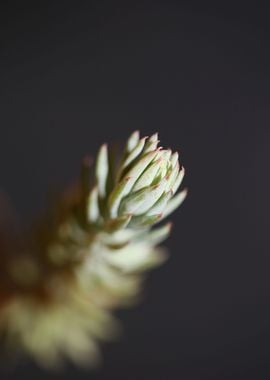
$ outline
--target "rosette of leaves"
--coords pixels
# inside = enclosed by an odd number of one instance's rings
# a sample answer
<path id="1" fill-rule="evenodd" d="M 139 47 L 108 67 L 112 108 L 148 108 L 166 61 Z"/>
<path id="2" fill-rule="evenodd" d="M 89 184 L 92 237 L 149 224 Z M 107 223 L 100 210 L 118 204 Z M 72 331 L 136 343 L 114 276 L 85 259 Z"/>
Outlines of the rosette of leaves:
<path id="1" fill-rule="evenodd" d="M 32 232 L 27 248 L 9 258 L 8 252 L 3 253 L 2 277 L 5 281 L 0 282 L 0 319 L 0 328 L 4 343 L 10 353 L 16 349 L 31 355 L 39 364 L 51 367 L 59 365 L 65 357 L 83 365 L 92 365 L 97 363 L 100 358 L 98 341 L 105 339 L 111 339 L 120 328 L 112 315 L 112 310 L 117 307 L 133 304 L 138 298 L 142 284 L 143 272 L 163 262 L 166 256 L 164 250 L 158 246 L 170 233 L 171 223 L 156 226 L 179 206 L 186 197 L 186 190 L 178 192 L 184 176 L 184 168 L 179 162 L 178 153 L 158 146 L 158 135 L 140 138 L 137 130 L 130 136 L 120 156 L 103 144 L 98 153 L 94 169 L 89 168 L 89 160 L 84 160 L 81 179 L 75 191 L 63 199 L 54 218 L 45 220 L 39 227 Z M 93 186 L 88 175 L 94 170 Z"/>
<path id="2" fill-rule="evenodd" d="M 88 213 L 89 221 L 100 226 L 109 224 L 116 229 L 122 229 L 127 227 L 135 229 L 154 224 L 164 218 L 180 205 L 186 194 L 185 190 L 174 196 L 180 185 L 184 176 L 184 168 L 180 166 L 177 152 L 172 154 L 172 150 L 165 150 L 157 147 L 159 142 L 156 134 L 148 138 L 139 139 L 139 132 L 134 132 L 129 139 L 126 146 L 124 155 L 119 166 L 116 170 L 116 175 L 112 174 L 113 169 L 110 169 L 109 157 L 107 145 L 103 145 L 100 150 L 97 158 L 96 169 L 96 185 L 90 195 Z"/>

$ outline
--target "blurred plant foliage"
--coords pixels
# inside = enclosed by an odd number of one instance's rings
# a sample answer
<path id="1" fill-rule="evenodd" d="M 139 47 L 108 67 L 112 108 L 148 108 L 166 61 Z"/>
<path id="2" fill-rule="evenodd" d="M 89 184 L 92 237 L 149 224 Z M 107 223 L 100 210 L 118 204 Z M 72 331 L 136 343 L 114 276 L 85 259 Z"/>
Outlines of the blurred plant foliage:
<path id="1" fill-rule="evenodd" d="M 134 304 L 139 295 L 144 272 L 149 269 L 163 262 L 166 257 L 165 251 L 157 246 L 170 234 L 171 223 L 155 226 L 169 215 L 182 203 L 186 196 L 186 190 L 176 193 L 184 177 L 184 168 L 179 163 L 178 153 L 158 147 L 158 135 L 140 138 L 138 130 L 131 135 L 122 151 L 116 152 L 105 145 L 101 145 L 93 170 L 91 159 L 87 157 L 83 160 L 80 179 L 76 185 L 63 196 L 51 213 L 33 228 L 30 234 L 22 239 L 16 239 L 12 234 L 2 233 L 0 237 L 1 260 L 0 275 L 0 327 L 2 342 L 8 353 L 26 353 L 36 360 L 41 366 L 52 367 L 59 366 L 65 357 L 80 365 L 95 365 L 100 360 L 99 341 L 113 338 L 120 327 L 112 315 L 113 308 Z"/>

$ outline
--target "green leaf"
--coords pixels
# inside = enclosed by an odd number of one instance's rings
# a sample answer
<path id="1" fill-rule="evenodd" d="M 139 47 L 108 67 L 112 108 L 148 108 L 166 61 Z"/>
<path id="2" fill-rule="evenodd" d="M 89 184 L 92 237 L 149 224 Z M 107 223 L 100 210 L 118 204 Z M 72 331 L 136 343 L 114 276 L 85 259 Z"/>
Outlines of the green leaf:
<path id="1" fill-rule="evenodd" d="M 166 189 L 167 191 L 171 190 L 176 180 L 179 173 L 179 163 L 178 161 L 174 167 L 175 168 L 171 168 L 167 177 L 167 185 Z"/>
<path id="2" fill-rule="evenodd" d="M 181 184 L 185 174 L 185 170 L 183 166 L 178 174 L 174 184 L 173 184 L 172 188 L 174 195 L 178 189 L 179 188 Z"/>
<path id="3" fill-rule="evenodd" d="M 158 138 L 158 134 L 156 132 L 155 134 L 148 138 L 146 141 L 144 149 L 144 153 L 145 153 L 156 150 L 159 142 Z"/>
<path id="4" fill-rule="evenodd" d="M 123 229 L 127 227 L 132 217 L 132 214 L 127 214 L 114 219 L 111 219 L 106 223 L 105 228 L 106 230 L 113 231 Z"/>
<path id="5" fill-rule="evenodd" d="M 128 153 L 132 151 L 135 147 L 139 141 L 139 131 L 136 131 L 132 133 L 127 142 L 126 149 Z"/>
<path id="6" fill-rule="evenodd" d="M 169 157 L 171 153 L 171 151 L 167 151 L 163 150 L 158 152 L 157 160 L 160 160 L 159 169 L 158 174 L 157 172 L 157 177 L 163 178 L 164 177 L 167 175 L 170 164 Z"/>
<path id="7" fill-rule="evenodd" d="M 88 220 L 91 222 L 95 222 L 98 220 L 99 216 L 98 196 L 98 190 L 96 186 L 94 189 L 90 192 L 88 200 L 88 206 L 87 204 L 88 210 L 87 209 Z"/>
<path id="8" fill-rule="evenodd" d="M 156 133 L 151 136 L 150 136 L 148 140 L 151 142 L 157 142 L 158 140 L 158 134 L 156 131 Z"/>
<path id="9" fill-rule="evenodd" d="M 178 152 L 176 152 L 172 154 L 171 158 L 171 162 L 173 169 L 178 161 L 179 156 Z"/>
<path id="10" fill-rule="evenodd" d="M 172 196 L 172 191 L 171 191 L 164 193 L 158 200 L 147 212 L 148 215 L 153 215 L 163 213 L 169 200 Z"/>
<path id="11" fill-rule="evenodd" d="M 137 227 L 142 227 L 150 225 L 156 223 L 161 219 L 163 215 L 161 214 L 157 214 L 159 215 L 153 215 L 149 216 L 147 215 L 135 216 L 131 219 L 130 226 Z"/>
<path id="12" fill-rule="evenodd" d="M 137 209 L 143 204 L 147 195 L 149 191 L 149 188 L 144 188 L 134 192 L 124 198 L 121 203 L 119 209 L 119 214 L 121 215 L 126 214 L 130 214 L 130 213 L 134 214 Z"/>
<path id="13" fill-rule="evenodd" d="M 178 208 L 183 202 L 185 199 L 187 195 L 187 189 L 185 189 L 179 193 L 175 196 L 169 201 L 161 219 L 161 220 L 165 218 Z"/>
<path id="14" fill-rule="evenodd" d="M 134 188 L 133 186 L 133 191 L 136 191 L 144 187 L 149 186 L 151 185 L 155 178 L 159 169 L 160 164 L 160 160 L 155 161 L 151 164 L 149 166 L 142 174 L 135 183 Z"/>
<path id="15" fill-rule="evenodd" d="M 147 270 L 161 264 L 166 259 L 166 255 L 164 251 L 160 249 L 152 249 L 148 246 L 143 244 L 135 244 L 131 247 L 127 248 L 114 252 L 110 255 L 109 262 L 112 266 L 120 269 L 123 274 L 127 277 L 131 277 L 139 275 Z"/>
<path id="16" fill-rule="evenodd" d="M 120 203 L 123 198 L 130 190 L 133 184 L 133 179 L 130 177 L 125 177 L 116 187 L 110 195 L 109 198 L 108 203 L 110 215 L 113 219 L 114 218 L 118 216 L 118 210 Z"/>
<path id="17" fill-rule="evenodd" d="M 166 187 L 167 183 L 167 182 L 166 178 L 163 178 L 158 184 L 149 188 L 145 197 L 145 199 L 141 206 L 136 210 L 135 215 L 140 215 L 146 213 L 158 200 L 163 193 Z"/>
<path id="18" fill-rule="evenodd" d="M 149 242 L 153 245 L 158 245 L 168 237 L 171 231 L 172 227 L 172 223 L 170 222 L 160 227 L 153 230 L 154 231 L 149 232 L 142 238 L 146 239 L 144 240 Z"/>
<path id="19" fill-rule="evenodd" d="M 107 145 L 103 144 L 100 149 L 97 157 L 96 170 L 96 177 L 98 189 L 99 194 L 101 198 L 104 198 L 106 194 L 106 186 L 108 175 L 109 170 L 108 153 Z"/>
<path id="20" fill-rule="evenodd" d="M 142 138 L 130 153 L 125 160 L 121 167 L 121 171 L 122 171 L 134 160 L 138 157 L 143 150 L 145 143 L 146 138 Z"/>
<path id="21" fill-rule="evenodd" d="M 126 176 L 131 178 L 131 180 L 129 183 L 129 187 L 126 188 L 126 193 L 125 195 L 129 193 L 132 188 L 137 180 L 147 167 L 153 160 L 156 157 L 157 153 L 155 150 L 154 152 L 150 152 L 146 154 L 130 169 L 126 175 Z"/>
<path id="22" fill-rule="evenodd" d="M 171 157 L 172 153 L 172 150 L 171 149 L 167 149 L 165 150 L 164 151 L 163 156 L 164 160 L 169 161 Z"/>

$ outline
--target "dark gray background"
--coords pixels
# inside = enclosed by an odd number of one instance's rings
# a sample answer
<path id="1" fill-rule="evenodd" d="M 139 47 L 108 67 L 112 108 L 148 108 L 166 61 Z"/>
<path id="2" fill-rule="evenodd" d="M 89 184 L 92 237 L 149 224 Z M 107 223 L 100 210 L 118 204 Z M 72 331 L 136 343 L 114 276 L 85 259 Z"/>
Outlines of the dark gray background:
<path id="1" fill-rule="evenodd" d="M 10 1 L 2 5 L 0 16 L 1 41 L 0 78 L 1 124 L 0 157 L 1 187 L 9 193 L 24 221 L 29 221 L 45 207 L 47 190 L 63 188 L 77 176 L 82 156 L 86 153 L 94 153 L 102 142 L 124 140 L 133 129 L 140 129 L 145 135 L 159 130 L 163 146 L 179 149 L 186 169 L 185 185 L 191 190 L 183 207 L 172 218 L 175 228 L 167 244 L 171 252 L 170 262 L 149 276 L 142 304 L 131 310 L 118 312 L 126 330 L 122 340 L 104 347 L 104 365 L 102 369 L 89 373 L 70 368 L 60 376 L 67 379 L 184 379 L 270 379 L 270 294 L 269 203 L 270 183 L 269 176 L 270 98 L 269 11 L 257 3 L 231 6 L 204 2 L 107 2 L 94 1 L 28 3 Z M 55 378 L 26 363 L 11 374 L 3 374 L 1 379 L 42 379 Z"/>

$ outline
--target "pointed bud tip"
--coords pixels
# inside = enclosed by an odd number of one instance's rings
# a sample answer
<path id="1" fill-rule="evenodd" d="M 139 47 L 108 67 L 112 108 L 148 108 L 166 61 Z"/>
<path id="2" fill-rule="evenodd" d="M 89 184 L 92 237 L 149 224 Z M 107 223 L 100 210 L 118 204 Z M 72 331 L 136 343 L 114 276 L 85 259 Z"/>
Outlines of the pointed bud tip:
<path id="1" fill-rule="evenodd" d="M 139 130 L 135 130 L 131 135 L 130 137 L 138 137 L 139 139 L 140 131 Z"/>
<path id="2" fill-rule="evenodd" d="M 155 133 L 149 137 L 149 140 L 152 142 L 159 142 L 158 139 L 158 133 L 157 132 Z"/>
<path id="3" fill-rule="evenodd" d="M 189 189 L 187 188 L 184 189 L 180 192 L 186 197 L 188 195 L 189 191 Z"/>

